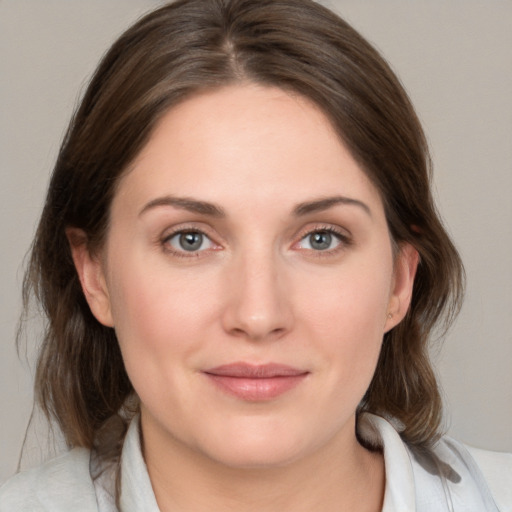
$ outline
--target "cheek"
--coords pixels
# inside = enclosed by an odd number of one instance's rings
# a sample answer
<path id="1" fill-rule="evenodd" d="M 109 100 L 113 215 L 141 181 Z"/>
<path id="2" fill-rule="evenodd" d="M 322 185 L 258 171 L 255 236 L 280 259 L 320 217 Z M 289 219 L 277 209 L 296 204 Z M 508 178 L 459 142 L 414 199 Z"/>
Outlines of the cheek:
<path id="1" fill-rule="evenodd" d="M 168 270 L 163 269 L 146 258 L 143 266 L 133 262 L 123 261 L 124 268 L 117 268 L 112 280 L 112 306 L 116 332 L 128 376 L 143 404 L 157 416 L 162 414 L 162 402 L 171 410 L 179 411 L 188 409 L 195 402 L 188 400 L 188 391 L 180 393 L 169 393 L 170 389 L 191 390 L 190 369 L 194 368 L 208 335 L 215 304 L 208 300 L 211 294 L 207 293 L 203 282 L 201 287 L 197 279 L 191 276 L 181 279 L 179 273 L 171 275 Z M 181 415 L 172 420 L 179 423 Z"/>
<path id="2" fill-rule="evenodd" d="M 336 274 L 327 276 L 322 280 L 318 275 L 307 284 L 302 294 L 305 299 L 303 303 L 301 316 L 305 319 L 305 324 L 310 331 L 310 335 L 328 356 L 328 362 L 341 378 L 357 375 L 366 378 L 373 373 L 380 350 L 384 332 L 392 280 L 392 265 L 391 258 L 367 263 L 359 262 L 346 266 Z"/>
<path id="3" fill-rule="evenodd" d="M 392 277 L 392 267 L 391 262 L 378 262 L 367 264 L 356 262 L 356 264 L 344 266 L 340 271 L 321 275 L 312 275 L 305 283 L 300 295 L 304 298 L 305 315 L 320 328 L 324 326 L 327 330 L 338 327 L 351 332 L 373 328 L 382 335 L 391 291 Z"/>
<path id="4" fill-rule="evenodd" d="M 124 261 L 122 267 L 118 267 L 111 280 L 111 302 L 116 331 L 127 366 L 130 358 L 135 361 L 139 358 L 153 359 L 155 365 L 166 355 L 193 353 L 197 348 L 193 342 L 204 337 L 194 335 L 208 327 L 215 315 L 215 301 L 210 299 L 212 295 L 211 290 L 212 278 L 191 272 L 172 272 L 165 266 L 146 257 L 139 260 Z"/>

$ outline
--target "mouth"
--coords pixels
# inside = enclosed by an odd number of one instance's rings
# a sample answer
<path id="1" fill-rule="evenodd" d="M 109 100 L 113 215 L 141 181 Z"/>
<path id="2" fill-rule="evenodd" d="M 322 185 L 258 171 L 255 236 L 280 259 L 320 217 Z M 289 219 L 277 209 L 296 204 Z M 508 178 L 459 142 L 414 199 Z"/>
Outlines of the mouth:
<path id="1" fill-rule="evenodd" d="M 218 389 L 227 394 L 245 401 L 256 402 L 268 401 L 279 397 L 297 386 L 309 375 L 308 371 L 303 370 L 286 365 L 272 363 L 261 365 L 253 365 L 248 363 L 238 362 L 227 365 L 223 365 L 203 371 L 203 372 Z"/>

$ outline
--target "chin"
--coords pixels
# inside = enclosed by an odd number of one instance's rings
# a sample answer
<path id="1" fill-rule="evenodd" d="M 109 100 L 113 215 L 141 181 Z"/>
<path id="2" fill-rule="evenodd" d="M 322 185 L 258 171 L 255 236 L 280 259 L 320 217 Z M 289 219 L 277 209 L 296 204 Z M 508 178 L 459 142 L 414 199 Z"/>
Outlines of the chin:
<path id="1" fill-rule="evenodd" d="M 294 432 L 286 425 L 264 424 L 260 421 L 252 421 L 242 425 L 237 425 L 236 429 L 224 429 L 222 436 L 213 434 L 205 445 L 196 447 L 210 458 L 228 467 L 244 469 L 260 469 L 286 466 L 308 453 L 308 443 L 304 442 L 306 437 L 303 432 Z"/>
<path id="2" fill-rule="evenodd" d="M 228 447 L 223 447 L 216 450 L 209 456 L 218 463 L 231 468 L 252 470 L 276 468 L 286 466 L 292 463 L 301 457 L 302 450 L 295 449 L 281 446 L 277 448 L 274 442 L 270 443 L 259 443 L 252 446 L 240 446 L 240 443 L 233 444 Z"/>

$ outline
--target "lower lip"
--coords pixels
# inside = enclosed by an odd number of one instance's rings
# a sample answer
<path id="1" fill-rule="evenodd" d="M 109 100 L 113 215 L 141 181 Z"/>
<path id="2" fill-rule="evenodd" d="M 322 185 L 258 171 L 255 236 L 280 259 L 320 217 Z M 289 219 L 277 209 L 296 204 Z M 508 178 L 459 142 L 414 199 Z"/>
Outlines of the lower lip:
<path id="1" fill-rule="evenodd" d="M 222 391 L 243 400 L 255 402 L 272 400 L 289 391 L 299 385 L 305 378 L 308 374 L 304 374 L 289 376 L 279 376 L 268 378 L 245 378 L 211 374 L 206 373 L 206 376 Z"/>

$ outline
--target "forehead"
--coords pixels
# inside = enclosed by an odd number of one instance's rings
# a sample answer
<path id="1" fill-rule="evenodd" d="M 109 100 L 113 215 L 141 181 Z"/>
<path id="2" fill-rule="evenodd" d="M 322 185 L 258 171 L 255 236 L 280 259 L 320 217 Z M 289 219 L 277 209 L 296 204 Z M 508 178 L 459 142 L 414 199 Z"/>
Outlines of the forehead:
<path id="1" fill-rule="evenodd" d="M 121 196 L 130 196 L 139 201 L 149 201 L 159 194 L 201 197 L 212 202 L 236 200 L 241 198 L 261 208 L 276 202 L 301 202 L 310 197 L 355 194 L 360 199 L 381 206 L 378 192 L 344 145 L 325 114 L 306 98 L 275 88 L 244 84 L 198 94 L 174 107 L 165 114 L 120 184 Z"/>

